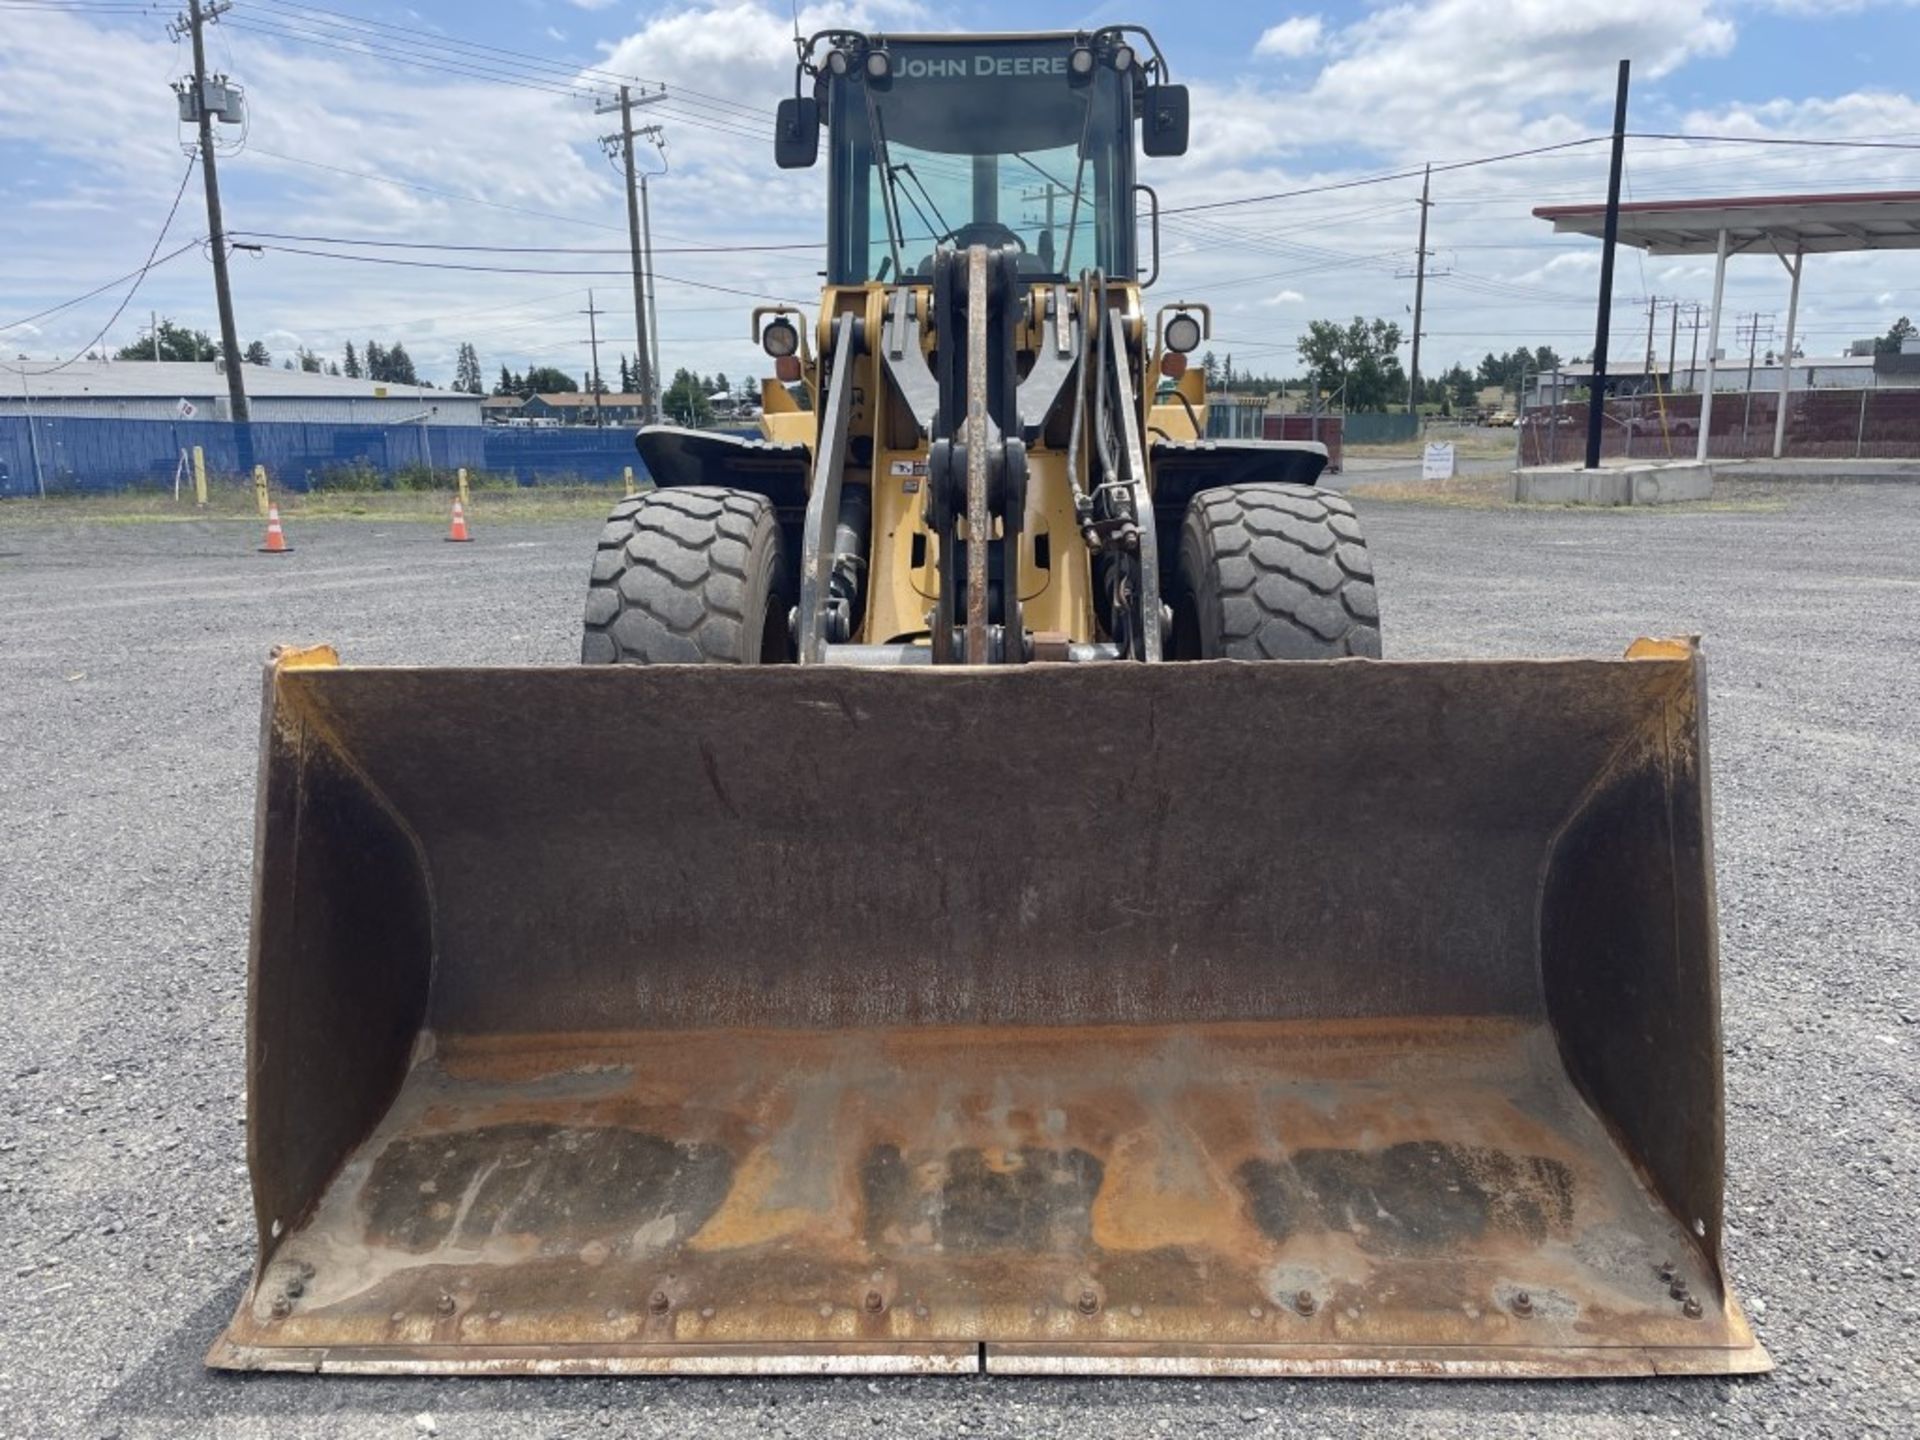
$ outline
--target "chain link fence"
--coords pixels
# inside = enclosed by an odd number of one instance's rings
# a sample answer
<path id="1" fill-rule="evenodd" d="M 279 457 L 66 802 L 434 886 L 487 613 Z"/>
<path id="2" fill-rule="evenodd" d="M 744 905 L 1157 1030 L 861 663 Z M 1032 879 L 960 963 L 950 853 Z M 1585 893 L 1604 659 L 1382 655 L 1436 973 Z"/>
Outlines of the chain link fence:
<path id="1" fill-rule="evenodd" d="M 242 425 L 220 422 L 0 415 L 0 497 L 99 493 L 191 487 L 191 451 L 198 446 L 214 483 L 247 481 L 254 465 L 265 465 L 275 487 L 283 490 L 433 488 L 451 486 L 455 470 L 521 485 L 614 483 L 632 466 L 637 480 L 646 478 L 629 429 L 575 427 L 541 430 L 486 426 L 359 425 L 281 422 Z"/>
<path id="2" fill-rule="evenodd" d="M 1920 389 L 1865 388 L 1856 390 L 1820 389 L 1793 392 L 1787 399 L 1786 422 L 1779 435 L 1781 459 L 1920 459 Z M 1663 397 L 1645 396 L 1609 399 L 1603 410 L 1602 459 L 1690 460 L 1699 452 L 1701 397 L 1695 393 Z M 1710 459 L 1773 458 L 1781 398 L 1777 392 L 1716 392 L 1710 414 L 1707 454 Z M 1589 415 L 1586 401 L 1528 407 L 1519 422 L 1518 457 L 1522 466 L 1580 463 L 1584 459 Z"/>

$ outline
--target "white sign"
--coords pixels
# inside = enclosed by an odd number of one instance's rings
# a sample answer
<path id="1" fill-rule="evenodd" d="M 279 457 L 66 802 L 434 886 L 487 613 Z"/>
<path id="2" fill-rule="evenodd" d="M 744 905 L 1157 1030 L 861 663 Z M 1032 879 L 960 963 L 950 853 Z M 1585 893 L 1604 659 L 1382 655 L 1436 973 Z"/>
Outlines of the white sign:
<path id="1" fill-rule="evenodd" d="M 197 413 L 197 409 L 188 399 L 182 398 L 177 401 L 177 413 L 181 419 L 190 419 Z"/>
<path id="2" fill-rule="evenodd" d="M 1455 471 L 1455 446 L 1451 443 L 1428 443 L 1424 449 L 1421 476 L 1422 480 L 1444 480 L 1453 478 Z"/>

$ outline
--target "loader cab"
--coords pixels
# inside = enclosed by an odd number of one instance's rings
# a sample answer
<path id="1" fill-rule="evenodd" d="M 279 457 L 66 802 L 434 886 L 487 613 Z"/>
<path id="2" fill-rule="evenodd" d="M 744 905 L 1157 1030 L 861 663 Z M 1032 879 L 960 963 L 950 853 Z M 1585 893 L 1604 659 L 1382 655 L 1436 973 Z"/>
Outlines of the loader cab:
<path id="1" fill-rule="evenodd" d="M 1022 276 L 1063 281 L 1095 267 L 1118 279 L 1137 275 L 1133 126 L 1144 113 L 1147 153 L 1178 153 L 1185 145 L 1185 88 L 1153 83 L 1165 70 L 1150 37 L 1130 26 L 1091 33 L 979 38 L 880 37 L 833 31 L 803 43 L 802 73 L 814 76 L 814 94 L 782 103 L 776 157 L 788 169 L 814 162 L 819 124 L 827 131 L 829 179 L 828 283 L 836 285 L 929 281 L 938 247 L 1014 247 Z"/>

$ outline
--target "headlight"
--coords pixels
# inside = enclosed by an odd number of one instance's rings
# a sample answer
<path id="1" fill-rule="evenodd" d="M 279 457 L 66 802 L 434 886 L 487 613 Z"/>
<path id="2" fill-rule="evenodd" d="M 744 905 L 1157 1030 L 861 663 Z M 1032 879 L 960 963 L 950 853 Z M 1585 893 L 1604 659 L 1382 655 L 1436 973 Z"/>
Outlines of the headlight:
<path id="1" fill-rule="evenodd" d="M 768 355 L 777 359 L 795 355 L 799 346 L 799 332 L 791 322 L 784 319 L 774 319 L 762 333 L 763 348 Z"/>
<path id="2" fill-rule="evenodd" d="M 891 70 L 890 56 L 885 51 L 876 49 L 869 52 L 866 61 L 866 70 L 869 77 L 875 80 L 884 80 L 889 77 Z"/>
<path id="3" fill-rule="evenodd" d="M 1077 46 L 1071 52 L 1069 64 L 1072 76 L 1083 78 L 1091 75 L 1095 62 L 1095 55 L 1089 47 Z"/>
<path id="4" fill-rule="evenodd" d="M 826 65 L 833 75 L 837 77 L 844 76 L 848 71 L 850 63 L 847 53 L 843 50 L 836 48 L 829 51 L 826 60 Z"/>
<path id="5" fill-rule="evenodd" d="M 1170 351 L 1186 355 L 1201 344 L 1202 334 L 1199 321 L 1192 314 L 1180 313 L 1168 320 L 1164 334 L 1165 347 Z"/>
<path id="6" fill-rule="evenodd" d="M 1130 46 L 1122 44 L 1115 47 L 1112 53 L 1112 61 L 1115 71 L 1124 74 L 1131 69 L 1135 61 L 1135 53 Z"/>

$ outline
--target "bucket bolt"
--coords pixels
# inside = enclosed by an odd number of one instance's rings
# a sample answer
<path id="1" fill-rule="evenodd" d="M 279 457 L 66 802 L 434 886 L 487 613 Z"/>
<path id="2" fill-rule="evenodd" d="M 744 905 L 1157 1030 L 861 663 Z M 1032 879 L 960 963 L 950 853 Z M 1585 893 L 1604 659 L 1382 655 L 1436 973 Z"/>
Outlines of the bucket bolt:
<path id="1" fill-rule="evenodd" d="M 649 1295 L 648 1308 L 654 1315 L 665 1315 L 671 1309 L 671 1298 L 664 1289 L 657 1289 Z"/>
<path id="2" fill-rule="evenodd" d="M 1097 1313 L 1100 1307 L 1100 1298 L 1097 1292 L 1091 1288 L 1085 1288 L 1080 1293 L 1076 1304 L 1081 1314 L 1091 1316 Z"/>
<path id="3" fill-rule="evenodd" d="M 1690 1295 L 1686 1298 L 1683 1308 L 1683 1312 L 1688 1319 L 1700 1319 L 1703 1313 L 1703 1308 L 1700 1301 L 1695 1297 Z"/>
<path id="4" fill-rule="evenodd" d="M 1513 1296 L 1512 1309 L 1518 1315 L 1523 1317 L 1532 1316 L 1534 1308 L 1530 1293 L 1526 1291 L 1519 1291 Z"/>
<path id="5" fill-rule="evenodd" d="M 436 1308 L 441 1315 L 452 1315 L 457 1305 L 451 1294 L 442 1293 L 438 1299 Z"/>
<path id="6" fill-rule="evenodd" d="M 1671 1258 L 1661 1261 L 1659 1272 L 1663 1283 L 1672 1284 L 1677 1273 L 1677 1265 Z"/>
<path id="7" fill-rule="evenodd" d="M 865 1310 L 871 1314 L 880 1314 L 885 1308 L 885 1299 L 881 1291 L 877 1289 L 869 1289 L 865 1294 L 863 1302 Z"/>
<path id="8" fill-rule="evenodd" d="M 1297 1292 L 1293 1298 L 1293 1305 L 1297 1313 L 1304 1317 L 1313 1315 L 1317 1308 L 1317 1303 L 1311 1290 L 1303 1288 Z"/>
<path id="9" fill-rule="evenodd" d="M 1671 1299 L 1678 1301 L 1686 1299 L 1688 1295 L 1688 1287 L 1683 1279 L 1674 1279 L 1669 1288 L 1669 1295 Z"/>
<path id="10" fill-rule="evenodd" d="M 273 1300 L 270 1308 L 272 1316 L 276 1319 L 285 1319 L 291 1314 L 292 1308 L 291 1302 L 286 1296 L 280 1295 Z"/>

